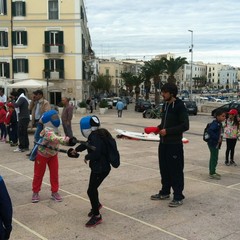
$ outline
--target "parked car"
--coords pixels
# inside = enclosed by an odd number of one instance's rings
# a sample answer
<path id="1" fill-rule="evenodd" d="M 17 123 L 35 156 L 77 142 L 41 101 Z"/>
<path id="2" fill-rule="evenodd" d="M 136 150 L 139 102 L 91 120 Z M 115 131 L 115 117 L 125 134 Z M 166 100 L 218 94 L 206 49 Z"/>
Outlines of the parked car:
<path id="1" fill-rule="evenodd" d="M 184 101 L 184 103 L 187 109 L 188 114 L 198 115 L 197 114 L 198 110 L 197 105 L 195 101 L 193 101 L 187 100 L 189 101 Z"/>
<path id="2" fill-rule="evenodd" d="M 119 99 L 122 99 L 119 97 L 114 97 L 113 100 L 113 106 L 117 106 L 116 105 Z"/>
<path id="3" fill-rule="evenodd" d="M 143 100 L 144 101 L 139 100 L 141 101 L 136 102 L 135 109 L 135 111 L 139 112 L 143 112 L 144 110 L 152 108 L 152 106 L 151 102 Z"/>
<path id="4" fill-rule="evenodd" d="M 126 100 L 125 99 L 121 99 L 121 101 L 122 101 L 124 105 L 124 109 L 127 110 L 127 105 L 128 105 Z"/>
<path id="5" fill-rule="evenodd" d="M 237 113 L 240 113 L 240 103 L 238 102 L 230 102 L 232 103 L 225 104 L 219 107 L 214 109 L 213 111 L 212 109 L 211 115 L 214 116 L 215 116 L 216 111 L 219 109 L 223 109 L 227 112 L 231 111 L 229 110 L 231 109 L 235 109 L 239 112 Z"/>
<path id="6" fill-rule="evenodd" d="M 108 109 L 112 109 L 113 107 L 113 100 L 110 98 L 102 98 L 107 101 L 108 105 Z"/>

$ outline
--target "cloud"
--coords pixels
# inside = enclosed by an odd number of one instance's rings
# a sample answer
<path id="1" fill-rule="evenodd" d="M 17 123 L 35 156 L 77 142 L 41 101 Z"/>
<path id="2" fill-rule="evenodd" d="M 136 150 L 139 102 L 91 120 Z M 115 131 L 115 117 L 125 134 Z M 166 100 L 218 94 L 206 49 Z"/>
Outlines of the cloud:
<path id="1" fill-rule="evenodd" d="M 162 0 L 150 0 L 146 1 L 138 0 L 133 1 L 119 0 L 104 0 L 100 1 L 94 0 L 85 0 L 85 4 L 87 8 L 88 25 L 90 30 L 93 48 L 97 55 L 101 56 L 105 55 L 114 56 L 114 54 L 121 55 L 149 56 L 170 52 L 187 55 L 189 47 L 191 44 L 191 35 L 189 29 L 193 30 L 194 52 L 196 60 L 201 57 L 204 59 L 209 58 L 210 62 L 217 58 L 223 62 L 240 66 L 240 63 L 236 56 L 240 59 L 239 51 L 237 51 L 240 47 L 240 20 L 239 16 L 240 2 L 237 0 L 215 0 L 211 1 L 203 0 L 194 1 L 190 0 L 180 1 L 174 0 L 170 1 Z M 222 54 L 217 53 L 222 52 Z"/>

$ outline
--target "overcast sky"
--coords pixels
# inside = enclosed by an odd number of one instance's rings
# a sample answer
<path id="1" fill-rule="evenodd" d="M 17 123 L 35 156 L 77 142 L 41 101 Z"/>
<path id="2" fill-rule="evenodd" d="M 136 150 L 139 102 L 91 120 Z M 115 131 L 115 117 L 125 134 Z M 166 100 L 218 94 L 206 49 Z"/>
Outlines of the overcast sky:
<path id="1" fill-rule="evenodd" d="M 187 30 L 193 30 L 193 61 L 200 61 L 214 63 L 220 62 L 224 64 L 228 64 L 240 67 L 240 0 L 146 0 L 85 0 L 85 5 L 87 13 L 88 25 L 92 41 L 92 47 L 97 57 L 135 58 L 149 60 L 156 55 L 170 52 L 175 54 L 175 56 L 187 57 L 188 61 L 192 60 L 189 51 L 191 44 L 191 33 Z"/>

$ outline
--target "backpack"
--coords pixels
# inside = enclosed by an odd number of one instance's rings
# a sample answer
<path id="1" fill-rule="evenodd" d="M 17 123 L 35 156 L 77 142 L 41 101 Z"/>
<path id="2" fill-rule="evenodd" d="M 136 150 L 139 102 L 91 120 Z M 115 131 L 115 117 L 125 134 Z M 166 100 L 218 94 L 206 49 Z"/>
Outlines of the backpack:
<path id="1" fill-rule="evenodd" d="M 114 138 L 110 137 L 107 138 L 105 138 L 106 146 L 107 146 L 108 156 L 107 155 L 108 159 L 108 160 L 112 167 L 117 168 L 120 166 L 120 156 L 119 152 L 117 148 L 116 140 Z"/>
<path id="2" fill-rule="evenodd" d="M 205 128 L 203 134 L 203 141 L 208 142 L 210 138 L 210 136 L 208 132 L 209 126 L 210 128 L 211 123 L 208 123 Z"/>

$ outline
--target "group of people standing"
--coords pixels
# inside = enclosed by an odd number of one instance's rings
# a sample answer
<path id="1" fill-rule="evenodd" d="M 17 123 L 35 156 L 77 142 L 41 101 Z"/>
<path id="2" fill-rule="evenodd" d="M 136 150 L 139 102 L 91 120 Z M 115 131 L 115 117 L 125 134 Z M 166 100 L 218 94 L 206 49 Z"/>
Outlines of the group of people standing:
<path id="1" fill-rule="evenodd" d="M 240 134 L 240 123 L 239 114 L 236 109 L 231 109 L 228 113 L 225 109 L 220 109 L 216 111 L 215 118 L 210 124 L 208 129 L 208 133 L 210 137 L 207 144 L 210 151 L 209 170 L 209 175 L 211 179 L 221 180 L 221 175 L 215 171 L 218 163 L 219 151 L 221 147 L 223 138 L 224 136 L 226 140 L 225 163 L 226 166 L 237 166 L 237 165 L 234 159 L 235 152 L 235 148 L 238 138 Z"/>

